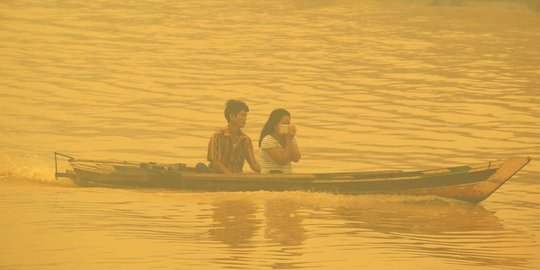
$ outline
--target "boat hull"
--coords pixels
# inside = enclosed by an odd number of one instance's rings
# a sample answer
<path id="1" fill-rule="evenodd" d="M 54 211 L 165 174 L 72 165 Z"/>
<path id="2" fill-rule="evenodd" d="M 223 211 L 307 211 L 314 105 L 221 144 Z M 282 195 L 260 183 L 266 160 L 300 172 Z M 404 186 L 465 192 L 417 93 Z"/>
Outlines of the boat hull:
<path id="1" fill-rule="evenodd" d="M 474 202 L 479 202 L 484 200 L 529 162 L 531 158 L 514 158 L 504 161 L 495 161 L 486 163 L 433 170 L 408 172 L 394 171 L 308 174 L 239 174 L 227 175 L 212 173 L 200 173 L 188 168 L 183 167 L 179 168 L 166 165 L 155 165 L 148 166 L 148 163 L 134 164 L 87 162 L 71 160 L 73 171 L 68 175 L 78 184 L 83 186 L 160 188 L 170 188 L 197 191 L 226 191 L 230 192 L 245 191 L 298 191 L 327 192 L 343 194 L 396 194 L 433 195 Z"/>

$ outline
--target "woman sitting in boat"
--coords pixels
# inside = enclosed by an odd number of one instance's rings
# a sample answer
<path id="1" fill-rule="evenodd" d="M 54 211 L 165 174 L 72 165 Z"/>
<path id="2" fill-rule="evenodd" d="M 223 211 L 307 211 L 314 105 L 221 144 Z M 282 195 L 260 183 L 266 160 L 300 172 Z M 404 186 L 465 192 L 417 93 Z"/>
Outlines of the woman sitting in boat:
<path id="1" fill-rule="evenodd" d="M 291 161 L 297 162 L 301 159 L 301 154 L 296 141 L 296 126 L 290 124 L 291 117 L 289 112 L 284 109 L 277 109 L 272 111 L 261 133 L 259 141 L 261 169 L 261 173 L 292 173 L 292 166 Z"/>

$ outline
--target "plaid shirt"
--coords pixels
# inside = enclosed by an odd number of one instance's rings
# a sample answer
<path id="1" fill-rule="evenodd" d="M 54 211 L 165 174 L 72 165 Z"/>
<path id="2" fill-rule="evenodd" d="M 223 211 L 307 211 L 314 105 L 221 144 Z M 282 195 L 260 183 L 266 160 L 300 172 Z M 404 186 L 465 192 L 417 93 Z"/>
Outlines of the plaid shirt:
<path id="1" fill-rule="evenodd" d="M 242 172 L 245 159 L 250 155 L 253 156 L 253 147 L 251 139 L 246 135 L 242 131 L 236 143 L 233 143 L 228 126 L 214 134 L 209 141 L 207 159 L 210 163 L 210 167 L 212 167 L 212 162 L 216 160 L 221 161 L 223 165 L 234 173 Z"/>

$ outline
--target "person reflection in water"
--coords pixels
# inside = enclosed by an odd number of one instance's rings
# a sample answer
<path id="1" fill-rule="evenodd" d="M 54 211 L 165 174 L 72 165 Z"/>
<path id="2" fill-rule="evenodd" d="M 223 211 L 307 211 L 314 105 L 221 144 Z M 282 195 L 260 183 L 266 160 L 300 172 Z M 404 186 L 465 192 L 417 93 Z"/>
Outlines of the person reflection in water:
<path id="1" fill-rule="evenodd" d="M 228 200 L 220 202 L 214 204 L 213 213 L 212 217 L 214 222 L 212 228 L 209 229 L 209 235 L 212 240 L 220 241 L 232 247 L 252 247 L 250 241 L 256 233 L 260 222 L 256 217 L 257 207 L 253 202 L 243 199 L 239 199 L 237 200 Z"/>
<path id="2" fill-rule="evenodd" d="M 291 115 L 286 109 L 277 109 L 272 111 L 261 133 L 259 141 L 261 164 L 261 173 L 292 173 L 292 166 L 291 161 L 297 162 L 301 159 L 301 154 L 295 138 L 296 132 L 296 126 L 291 124 Z"/>
<path id="3" fill-rule="evenodd" d="M 265 237 L 273 240 L 283 246 L 297 246 L 302 245 L 305 239 L 305 230 L 302 224 L 303 220 L 302 216 L 299 215 L 300 205 L 297 201 L 281 197 L 274 199 L 268 200 L 265 205 L 266 226 Z"/>
<path id="4" fill-rule="evenodd" d="M 218 173 L 230 174 L 231 173 L 241 173 L 243 170 L 244 160 L 247 160 L 252 170 L 256 172 L 260 172 L 260 166 L 255 158 L 253 148 L 252 141 L 241 129 L 246 125 L 247 114 L 249 110 L 248 106 L 243 102 L 238 100 L 228 100 L 224 112 L 225 117 L 228 123 L 228 126 L 214 134 L 209 141 L 207 159 L 209 162 L 209 167 Z"/>

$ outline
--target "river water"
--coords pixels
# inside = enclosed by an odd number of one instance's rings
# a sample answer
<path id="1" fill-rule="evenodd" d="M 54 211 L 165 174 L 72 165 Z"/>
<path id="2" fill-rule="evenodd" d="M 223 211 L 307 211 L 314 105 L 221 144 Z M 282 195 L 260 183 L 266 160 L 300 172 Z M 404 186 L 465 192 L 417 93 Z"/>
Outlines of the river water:
<path id="1" fill-rule="evenodd" d="M 0 269 L 331 269 L 415 269 L 431 267 L 438 269 L 540 269 L 540 79 L 540 1 L 333 0 L 77 1 L 2 0 L 0 10 Z M 53 151 L 86 158 L 195 164 L 205 160 L 208 139 L 214 131 L 226 125 L 223 115 L 224 102 L 231 98 L 243 99 L 251 106 L 245 131 L 255 143 L 270 111 L 281 106 L 289 110 L 299 130 L 297 138 L 303 157 L 295 167 L 296 172 L 317 172 L 432 169 L 529 155 L 533 161 L 483 203 L 472 204 L 430 196 L 355 196 L 302 192 L 196 193 L 172 190 L 81 188 L 64 179 L 54 180 Z"/>

